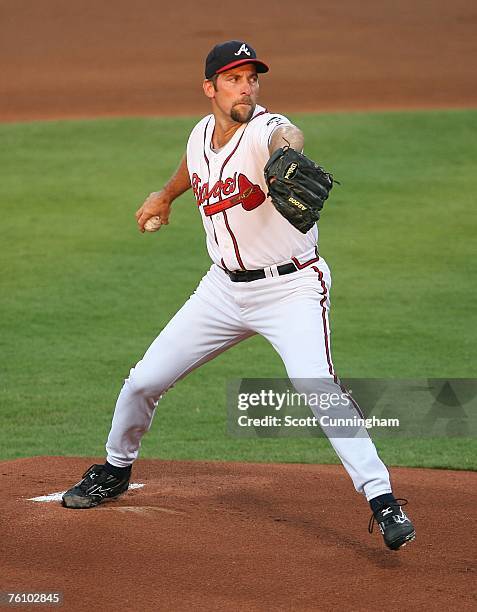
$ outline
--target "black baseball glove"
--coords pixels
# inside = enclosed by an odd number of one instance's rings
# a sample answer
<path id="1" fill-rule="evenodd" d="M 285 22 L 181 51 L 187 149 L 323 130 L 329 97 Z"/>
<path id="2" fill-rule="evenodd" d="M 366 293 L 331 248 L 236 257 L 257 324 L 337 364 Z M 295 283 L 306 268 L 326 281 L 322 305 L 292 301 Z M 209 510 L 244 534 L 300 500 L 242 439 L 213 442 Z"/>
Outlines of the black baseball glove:
<path id="1" fill-rule="evenodd" d="M 264 169 L 264 174 L 269 190 L 269 194 L 276 209 L 296 228 L 304 234 L 311 229 L 318 219 L 325 200 L 327 199 L 334 182 L 333 176 L 304 155 L 288 147 L 277 149 L 271 156 Z"/>

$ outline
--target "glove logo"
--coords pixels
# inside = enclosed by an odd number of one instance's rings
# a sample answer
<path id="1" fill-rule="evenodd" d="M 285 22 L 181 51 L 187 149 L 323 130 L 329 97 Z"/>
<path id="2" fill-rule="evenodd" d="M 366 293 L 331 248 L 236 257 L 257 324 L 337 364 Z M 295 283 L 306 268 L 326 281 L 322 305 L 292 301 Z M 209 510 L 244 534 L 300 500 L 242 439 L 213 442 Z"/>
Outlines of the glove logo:
<path id="1" fill-rule="evenodd" d="M 233 54 L 237 56 L 238 56 L 244 53 L 248 56 L 252 55 L 251 54 L 248 48 L 245 44 L 242 44 L 238 51 Z"/>
<path id="2" fill-rule="evenodd" d="M 299 201 L 292 197 L 289 197 L 288 200 L 289 202 L 301 210 L 305 211 L 307 210 L 306 206 L 299 202 Z"/>
<path id="3" fill-rule="evenodd" d="M 292 162 L 287 169 L 285 173 L 285 179 L 291 179 L 295 176 L 298 166 L 298 164 L 293 162 Z"/>

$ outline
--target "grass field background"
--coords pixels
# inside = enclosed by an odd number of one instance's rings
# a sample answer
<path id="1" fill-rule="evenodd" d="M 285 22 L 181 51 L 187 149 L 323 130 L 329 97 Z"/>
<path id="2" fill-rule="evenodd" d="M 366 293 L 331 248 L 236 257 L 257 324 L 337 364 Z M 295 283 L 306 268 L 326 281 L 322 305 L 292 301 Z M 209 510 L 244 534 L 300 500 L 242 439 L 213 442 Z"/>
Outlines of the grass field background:
<path id="1" fill-rule="evenodd" d="M 116 397 L 129 369 L 192 291 L 209 264 L 201 222 L 191 192 L 175 202 L 170 225 L 155 235 L 141 235 L 135 228 L 134 212 L 149 192 L 160 187 L 177 164 L 196 118 L 50 122 L 0 125 L 1 287 L 0 305 L 1 395 L 0 459 L 37 455 L 102 455 Z M 297 115 L 290 118 L 305 131 L 307 153 L 333 172 L 342 184 L 336 187 L 320 221 L 320 251 L 332 269 L 332 341 L 335 366 L 342 377 L 400 378 L 476 377 L 476 267 L 477 111 L 401 112 L 397 113 Z M 144 439 L 141 457 L 309 462 L 337 462 L 327 440 L 237 440 L 226 436 L 225 387 L 230 378 L 258 376 L 283 376 L 285 371 L 275 351 L 261 338 L 253 338 L 196 371 L 169 392 L 159 406 L 151 432 Z M 457 439 L 377 440 L 377 447 L 388 464 L 477 469 L 476 439 Z"/>

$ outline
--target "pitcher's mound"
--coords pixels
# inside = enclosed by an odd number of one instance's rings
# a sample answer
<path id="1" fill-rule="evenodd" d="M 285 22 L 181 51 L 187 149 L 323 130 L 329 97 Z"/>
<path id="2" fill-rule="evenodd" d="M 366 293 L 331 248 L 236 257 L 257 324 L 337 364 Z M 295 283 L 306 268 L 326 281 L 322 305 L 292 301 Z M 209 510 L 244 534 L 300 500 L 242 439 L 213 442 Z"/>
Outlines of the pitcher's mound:
<path id="1" fill-rule="evenodd" d="M 380 533 L 367 534 L 369 511 L 366 502 L 356 494 L 346 473 L 340 466 L 139 460 L 134 467 L 132 482 L 145 485 L 130 491 L 117 500 L 89 510 L 64 509 L 58 501 L 32 501 L 28 499 L 69 489 L 92 463 L 102 461 L 93 459 L 42 457 L 0 463 L 2 490 L 2 568 L 0 591 L 62 591 L 65 610 L 76 610 L 243 610 L 291 610 L 476 609 L 470 588 L 475 581 L 470 534 L 475 531 L 477 473 L 395 468 L 392 472 L 395 494 L 409 498 L 408 510 L 417 530 L 417 540 L 397 553 L 385 549 Z"/>

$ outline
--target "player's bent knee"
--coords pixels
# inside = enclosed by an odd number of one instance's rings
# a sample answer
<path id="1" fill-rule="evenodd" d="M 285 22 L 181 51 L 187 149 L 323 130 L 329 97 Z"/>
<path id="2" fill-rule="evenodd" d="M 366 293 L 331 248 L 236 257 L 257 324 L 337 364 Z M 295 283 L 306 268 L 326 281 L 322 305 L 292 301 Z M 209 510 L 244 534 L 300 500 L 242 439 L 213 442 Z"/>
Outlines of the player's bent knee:
<path id="1" fill-rule="evenodd" d="M 126 379 L 125 384 L 133 394 L 157 401 L 167 390 L 171 385 L 171 383 L 160 376 L 151 372 L 145 372 L 136 367 L 131 370 L 128 378 Z"/>

